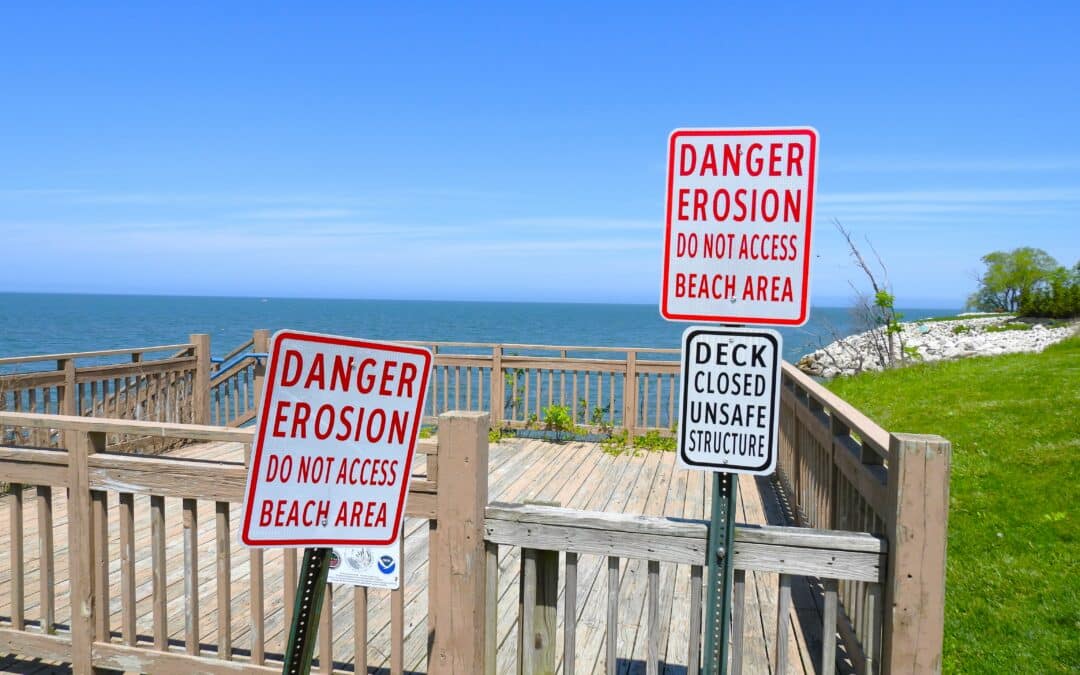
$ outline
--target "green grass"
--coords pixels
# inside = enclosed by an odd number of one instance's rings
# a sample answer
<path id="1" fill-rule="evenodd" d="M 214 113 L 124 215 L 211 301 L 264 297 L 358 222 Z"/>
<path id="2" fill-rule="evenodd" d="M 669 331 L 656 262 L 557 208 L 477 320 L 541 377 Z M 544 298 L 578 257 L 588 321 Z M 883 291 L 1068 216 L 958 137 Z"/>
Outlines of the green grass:
<path id="1" fill-rule="evenodd" d="M 1080 673 L 1080 546 L 1077 511 L 1080 479 L 1080 337 L 1075 336 L 1038 354 L 1017 354 L 914 365 L 903 369 L 834 380 L 828 387 L 892 431 L 939 434 L 952 442 L 953 458 L 950 495 L 944 671 L 948 673 Z"/>
<path id="2" fill-rule="evenodd" d="M 1024 323 L 1008 323 L 997 325 L 992 325 L 985 328 L 985 332 L 992 333 L 996 332 L 1019 331 L 1023 331 L 1032 330 L 1033 324 Z"/>

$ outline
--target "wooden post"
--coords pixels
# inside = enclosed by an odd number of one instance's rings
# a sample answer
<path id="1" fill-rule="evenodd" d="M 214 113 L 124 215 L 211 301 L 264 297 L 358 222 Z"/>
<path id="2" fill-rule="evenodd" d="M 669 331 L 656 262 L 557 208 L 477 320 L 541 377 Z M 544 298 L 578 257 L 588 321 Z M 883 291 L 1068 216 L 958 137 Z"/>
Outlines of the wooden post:
<path id="1" fill-rule="evenodd" d="M 80 414 L 76 408 L 76 376 L 74 359 L 60 359 L 57 363 L 57 369 L 63 371 L 64 375 L 64 383 L 61 398 L 58 402 L 59 411 L 61 415 L 65 415 L 74 416 Z M 70 447 L 70 443 L 66 444 Z"/>
<path id="2" fill-rule="evenodd" d="M 210 371 L 210 336 L 206 334 L 191 334 L 188 341 L 194 345 L 195 355 L 197 359 L 193 387 L 193 424 L 211 425 Z M 223 423 L 224 419 L 218 421 Z"/>
<path id="3" fill-rule="evenodd" d="M 519 617 L 518 648 L 520 671 L 523 675 L 534 675 L 554 673 L 557 666 L 556 651 L 558 582 L 559 553 L 555 551 L 523 548 L 521 552 L 521 571 L 519 579 Z"/>
<path id="4" fill-rule="evenodd" d="M 637 386 L 636 351 L 628 351 L 626 358 L 626 367 L 624 375 L 623 394 L 623 426 L 626 431 L 628 444 L 633 446 L 637 416 Z"/>
<path id="5" fill-rule="evenodd" d="M 941 437 L 932 435 L 890 434 L 886 526 L 889 546 L 887 575 L 885 584 L 882 668 L 883 674 L 918 673 L 940 673 L 942 669 L 947 524 L 951 459 L 951 444 Z"/>
<path id="6" fill-rule="evenodd" d="M 491 384 L 490 389 L 490 414 L 491 426 L 496 428 L 501 427 L 505 392 L 502 368 L 502 353 L 503 349 L 501 345 L 495 345 L 492 350 Z"/>
<path id="7" fill-rule="evenodd" d="M 260 418 L 261 412 L 260 407 L 262 403 L 262 395 L 264 384 L 266 369 L 269 358 L 267 355 L 267 358 L 257 359 L 254 368 L 254 403 L 256 410 L 256 423 Z M 270 331 L 265 329 L 258 329 L 253 332 L 253 352 L 264 354 L 268 354 L 270 335 Z"/>
<path id="8" fill-rule="evenodd" d="M 437 580 L 433 584 L 436 594 L 431 611 L 435 618 L 436 634 L 430 669 L 433 674 L 473 675 L 484 672 L 485 585 L 486 581 L 484 518 L 488 495 L 488 426 L 490 417 L 487 413 L 454 411 L 439 415 L 438 451 L 440 475 L 454 477 L 452 489 L 438 489 L 436 504 L 439 535 L 436 540 L 438 568 L 432 571 Z"/>
<path id="9" fill-rule="evenodd" d="M 72 672 L 77 675 L 93 673 L 92 660 L 92 645 L 95 639 L 95 613 L 102 610 L 96 603 L 94 588 L 94 529 L 92 525 L 91 496 L 88 473 L 88 455 L 105 450 L 105 434 L 100 432 L 68 432 L 69 492 L 68 504 L 69 570 L 71 593 L 71 610 Z"/>

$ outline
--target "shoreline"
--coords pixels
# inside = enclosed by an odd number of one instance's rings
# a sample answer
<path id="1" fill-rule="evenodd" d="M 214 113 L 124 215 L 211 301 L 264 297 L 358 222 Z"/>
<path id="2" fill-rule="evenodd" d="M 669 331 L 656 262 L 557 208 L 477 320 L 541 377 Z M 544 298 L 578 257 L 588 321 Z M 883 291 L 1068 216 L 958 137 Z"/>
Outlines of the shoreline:
<path id="1" fill-rule="evenodd" d="M 1074 334 L 1080 326 L 1080 321 L 1061 322 L 1048 319 L 1021 319 L 1012 314 L 993 315 L 976 314 L 969 316 L 959 315 L 953 319 L 904 322 L 893 350 L 894 360 L 904 365 L 970 357 L 1017 353 L 1036 353 Z M 816 377 L 831 378 L 884 369 L 883 359 L 885 351 L 877 347 L 881 338 L 881 331 L 863 331 L 834 341 L 800 358 L 795 365 L 803 372 Z"/>

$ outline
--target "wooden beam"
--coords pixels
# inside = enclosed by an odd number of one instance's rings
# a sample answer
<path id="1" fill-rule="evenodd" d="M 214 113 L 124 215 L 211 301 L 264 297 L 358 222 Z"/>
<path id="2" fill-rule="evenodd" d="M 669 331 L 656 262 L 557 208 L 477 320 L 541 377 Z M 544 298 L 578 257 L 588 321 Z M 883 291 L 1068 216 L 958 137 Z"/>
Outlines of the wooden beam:
<path id="1" fill-rule="evenodd" d="M 195 355 L 197 360 L 193 385 L 193 405 L 194 409 L 193 422 L 197 424 L 211 424 L 210 407 L 211 403 L 210 398 L 210 336 L 206 334 L 192 334 L 188 340 L 194 345 Z"/>
<path id="2" fill-rule="evenodd" d="M 939 436 L 892 434 L 889 447 L 889 511 L 885 514 L 889 539 L 888 577 L 885 583 L 882 672 L 891 673 L 911 672 L 941 673 L 942 661 L 945 590 L 945 565 L 951 460 L 951 444 Z"/>
<path id="3" fill-rule="evenodd" d="M 488 497 L 488 414 L 474 412 L 451 412 L 439 416 L 439 471 L 445 476 L 454 476 L 454 490 L 440 490 L 437 496 L 439 527 L 437 558 L 441 564 L 432 574 L 437 575 L 435 606 L 430 610 L 438 617 L 434 648 L 429 666 L 432 673 L 470 675 L 485 672 L 484 651 L 486 561 L 484 535 L 484 510 Z"/>

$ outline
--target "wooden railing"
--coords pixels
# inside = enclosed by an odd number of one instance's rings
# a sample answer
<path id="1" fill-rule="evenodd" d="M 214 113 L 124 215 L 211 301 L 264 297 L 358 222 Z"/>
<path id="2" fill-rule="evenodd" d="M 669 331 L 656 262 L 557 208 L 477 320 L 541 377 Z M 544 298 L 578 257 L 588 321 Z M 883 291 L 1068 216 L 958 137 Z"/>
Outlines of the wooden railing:
<path id="1" fill-rule="evenodd" d="M 620 584 L 637 584 L 631 595 L 644 593 L 647 610 L 644 629 L 647 642 L 645 673 L 656 675 L 662 665 L 658 652 L 671 623 L 662 619 L 661 604 L 672 600 L 659 594 L 662 565 L 689 575 L 690 615 L 677 620 L 688 625 L 687 673 L 696 673 L 701 662 L 702 581 L 707 559 L 707 522 L 574 510 L 542 506 L 492 503 L 486 511 L 488 626 L 486 633 L 491 639 L 497 624 L 498 546 L 521 547 L 521 577 L 518 668 L 524 674 L 553 672 L 561 659 L 563 672 L 574 672 L 578 626 L 584 612 L 606 610 L 605 671 L 613 674 L 631 660 L 618 652 Z M 800 528 L 736 526 L 735 583 L 732 613 L 731 673 L 744 672 L 744 625 L 748 613 L 746 601 L 746 573 L 755 571 L 779 574 L 776 592 L 779 597 L 774 641 L 773 672 L 786 673 L 790 624 L 791 578 L 805 576 L 818 578 L 824 587 L 824 620 L 819 673 L 834 673 L 837 656 L 835 626 L 838 603 L 838 582 L 860 582 L 870 587 L 878 598 L 884 581 L 885 541 L 871 535 Z M 577 581 L 582 565 L 607 567 L 606 608 L 578 606 Z M 563 552 L 563 649 L 559 649 L 555 621 L 559 591 L 559 552 Z M 488 672 L 495 672 L 495 643 L 489 639 L 486 657 Z M 647 573 L 628 578 L 619 576 L 628 566 L 643 565 Z"/>
<path id="2" fill-rule="evenodd" d="M 884 597 L 879 597 L 875 588 L 855 579 L 840 583 L 841 612 L 838 627 L 856 663 L 868 673 L 873 662 L 883 663 L 883 672 L 940 672 L 944 621 L 945 565 L 951 457 L 951 443 L 938 436 L 889 433 L 856 409 L 789 364 L 783 364 L 780 447 L 777 476 L 795 521 L 807 527 L 871 533 L 888 541 L 888 561 Z M 883 640 L 871 640 L 881 623 Z"/>
<path id="3" fill-rule="evenodd" d="M 122 419 L 172 423 L 206 423 L 204 412 L 206 398 L 209 342 L 206 336 L 192 335 L 190 343 L 117 350 L 0 358 L 0 411 Z M 61 446 L 60 429 L 53 427 L 20 427 L 4 424 L 0 429 L 0 441 L 54 448 Z M 128 437 L 122 449 L 154 450 L 162 448 L 162 439 Z M 108 438 L 110 448 L 121 441 L 115 438 Z"/>
<path id="4" fill-rule="evenodd" d="M 252 339 L 236 347 L 211 366 L 209 378 L 209 396 L 210 416 L 209 423 L 221 426 L 240 427 L 255 421 L 259 401 L 256 392 L 256 383 L 263 377 L 266 365 L 265 358 L 257 355 L 265 355 L 270 334 L 265 330 L 255 330 Z"/>
<path id="5" fill-rule="evenodd" d="M 591 429 L 608 428 L 627 429 L 631 438 L 636 433 L 652 429 L 669 436 L 676 424 L 679 366 L 677 349 L 665 349 L 444 342 L 410 342 L 430 349 L 436 354 L 426 412 L 429 420 L 444 411 L 454 409 L 490 412 L 493 426 L 517 428 L 542 425 L 545 408 L 553 405 L 566 407 L 579 425 Z"/>
<path id="6" fill-rule="evenodd" d="M 297 550 L 249 549 L 235 546 L 232 538 L 246 477 L 245 463 L 109 453 L 105 437 L 117 435 L 242 444 L 246 450 L 253 437 L 250 429 L 0 412 L 0 425 L 32 430 L 56 429 L 64 440 L 60 449 L 15 447 L 9 442 L 0 446 L 0 480 L 10 484 L 10 494 L 3 498 L 8 515 L 8 572 L 1 581 L 11 610 L 7 621 L 0 620 L 0 650 L 25 657 L 72 663 L 74 673 L 89 673 L 94 668 L 147 672 L 280 673 L 284 636 L 290 623 L 297 578 Z M 428 589 L 433 672 L 474 672 L 446 664 L 473 663 L 479 657 L 467 646 L 482 626 L 483 574 L 471 581 L 469 560 L 483 561 L 483 502 L 486 498 L 487 415 L 443 415 L 439 443 L 422 441 L 417 451 L 425 457 L 426 475 L 412 476 L 406 515 L 421 520 L 433 561 Z M 403 608 L 409 574 L 401 573 L 402 588 L 369 601 L 367 590 L 329 592 L 320 624 L 319 671 L 342 672 L 346 658 L 334 652 L 345 643 L 355 649 L 357 671 L 365 672 L 369 639 L 381 640 L 376 650 L 388 652 L 391 673 L 402 673 L 405 667 Z M 389 634 L 368 635 L 365 613 L 374 602 L 389 604 L 392 618 Z M 348 609 L 354 619 L 352 640 L 335 641 L 335 618 Z M 453 490 L 440 489 L 439 469 L 454 476 Z M 469 607 L 479 608 L 476 620 L 468 623 Z M 269 645 L 270 620 L 277 638 Z M 182 639 L 175 637 L 178 624 L 183 624 Z M 243 616 L 233 616 L 234 607 L 243 607 Z M 57 569 L 65 570 L 68 578 L 57 578 Z M 29 600 L 37 610 L 26 616 Z M 447 518 L 456 526 L 439 527 Z M 135 537 L 145 527 L 150 536 Z"/>
<path id="7" fill-rule="evenodd" d="M 870 533 L 889 542 L 883 598 L 866 581 L 840 579 L 838 627 L 852 659 L 867 673 L 881 663 L 882 672 L 931 671 L 940 660 L 944 616 L 944 568 L 951 445 L 939 437 L 889 433 L 789 364 L 783 364 L 780 447 L 777 477 L 796 523 L 811 528 Z M 546 405 L 565 405 L 580 424 L 628 429 L 630 436 L 648 429 L 669 434 L 677 416 L 678 350 L 471 343 L 412 343 L 428 346 L 436 354 L 425 414 L 429 423 L 451 409 L 489 412 L 491 426 L 523 427 L 541 419 Z M 214 371 L 209 364 L 209 336 L 193 334 L 188 344 L 134 350 L 0 360 L 1 364 L 55 361 L 58 369 L 36 374 L 17 373 L 0 376 L 6 409 L 132 417 L 169 418 L 170 411 L 179 409 L 181 421 L 211 421 L 232 427 L 254 419 L 264 360 L 245 357 L 224 371 Z M 59 446 L 59 427 L 42 425 L 25 429 L 0 423 L 6 438 L 47 447 Z M 104 370 L 76 369 L 74 359 L 120 355 L 136 360 Z M 253 339 L 227 356 L 266 352 L 268 333 L 256 330 Z M 140 361 L 142 352 L 178 352 L 161 361 Z"/>

